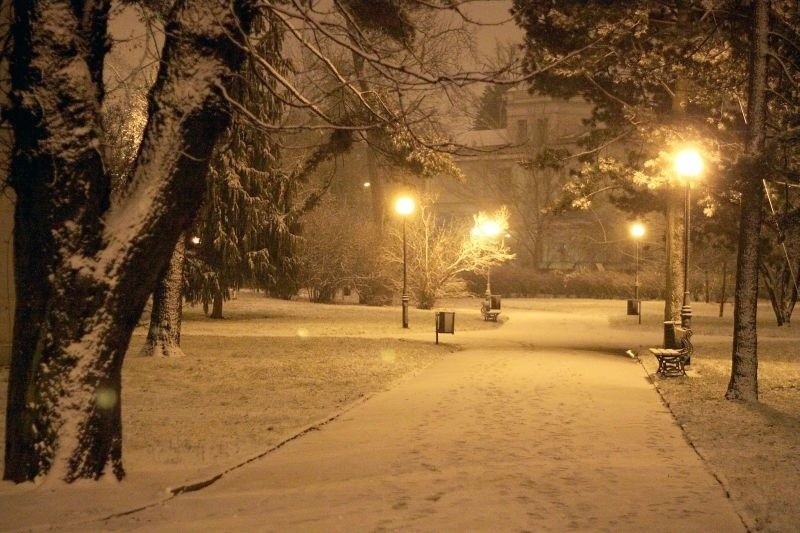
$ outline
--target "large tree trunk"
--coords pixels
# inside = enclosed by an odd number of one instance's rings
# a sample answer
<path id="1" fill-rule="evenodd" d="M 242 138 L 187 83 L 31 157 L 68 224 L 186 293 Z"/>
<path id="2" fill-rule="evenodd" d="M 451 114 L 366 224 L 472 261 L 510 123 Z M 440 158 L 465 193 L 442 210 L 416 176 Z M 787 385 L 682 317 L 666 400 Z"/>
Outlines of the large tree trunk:
<path id="1" fill-rule="evenodd" d="M 754 0 L 749 77 L 746 153 L 738 164 L 737 169 L 743 182 L 740 222 L 734 309 L 734 322 L 731 376 L 725 398 L 754 401 L 758 399 L 757 315 L 759 260 L 759 243 L 763 212 L 763 199 L 761 181 L 768 171 L 764 156 L 766 129 L 769 14 L 770 0 Z"/>
<path id="2" fill-rule="evenodd" d="M 670 188 L 666 191 L 665 228 L 665 299 L 664 321 L 679 321 L 684 289 L 681 285 L 683 266 L 682 255 L 683 232 L 678 215 L 681 210 L 681 204 L 679 196 L 674 188 Z"/>
<path id="3" fill-rule="evenodd" d="M 159 277 L 156 287 L 153 293 L 153 301 L 148 334 L 142 353 L 145 356 L 174 357 L 181 357 L 185 355 L 180 346 L 180 341 L 182 314 L 185 255 L 186 249 L 185 234 L 181 234 L 166 268 Z"/>
<path id="4" fill-rule="evenodd" d="M 130 337 L 155 282 L 203 197 L 204 177 L 214 142 L 228 121 L 227 104 L 221 93 L 239 68 L 245 53 L 231 38 L 249 31 L 254 13 L 251 0 L 226 1 L 194 0 L 178 1 L 169 19 L 160 71 L 150 98 L 150 118 L 132 175 L 132 184 L 118 203 L 109 207 L 109 181 L 101 156 L 100 106 L 102 99 L 102 65 L 107 43 L 106 26 L 109 2 L 64 0 L 34 2 L 19 0 L 15 3 L 14 48 L 11 55 L 12 101 L 9 117 L 15 136 L 10 179 L 18 197 L 15 218 L 15 273 L 19 288 L 9 386 L 4 479 L 20 482 L 46 475 L 70 482 L 80 478 L 98 479 L 110 468 L 118 479 L 123 476 L 120 389 L 121 367 Z"/>

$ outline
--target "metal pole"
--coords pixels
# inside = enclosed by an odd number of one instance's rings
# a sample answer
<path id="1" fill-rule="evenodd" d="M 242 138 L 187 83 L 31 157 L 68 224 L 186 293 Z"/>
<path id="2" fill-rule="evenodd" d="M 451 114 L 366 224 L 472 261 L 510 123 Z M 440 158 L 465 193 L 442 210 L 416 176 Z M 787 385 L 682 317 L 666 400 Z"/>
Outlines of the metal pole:
<path id="1" fill-rule="evenodd" d="M 490 278 L 490 268 L 491 267 L 487 266 L 487 277 L 486 298 L 490 299 L 491 295 Z"/>
<path id="2" fill-rule="evenodd" d="M 407 293 L 407 256 L 406 233 L 406 220 L 404 216 L 403 221 L 403 276 L 402 301 L 402 328 L 408 328 L 408 309 L 409 297 Z"/>
<path id="3" fill-rule="evenodd" d="M 639 288 L 640 284 L 639 279 L 639 242 L 636 238 L 635 247 L 635 261 L 636 265 L 635 270 L 635 299 L 637 307 L 638 323 L 641 324 L 641 303 L 639 299 Z"/>
<path id="4" fill-rule="evenodd" d="M 690 184 L 688 178 L 685 189 L 684 216 L 684 262 L 683 283 L 684 287 L 683 304 L 681 310 L 681 327 L 691 329 L 691 322 L 692 312 L 690 304 L 690 295 L 688 282 L 690 238 Z"/>

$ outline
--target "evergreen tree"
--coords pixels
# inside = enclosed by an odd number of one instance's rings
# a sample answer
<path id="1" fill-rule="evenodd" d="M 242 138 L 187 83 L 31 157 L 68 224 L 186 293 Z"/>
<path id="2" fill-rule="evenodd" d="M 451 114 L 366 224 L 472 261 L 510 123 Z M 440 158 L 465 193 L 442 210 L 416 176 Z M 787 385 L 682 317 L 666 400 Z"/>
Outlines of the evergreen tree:
<path id="1" fill-rule="evenodd" d="M 507 124 L 506 109 L 504 98 L 511 85 L 490 85 L 485 88 L 481 96 L 479 109 L 473 125 L 473 130 L 488 130 L 505 128 Z"/>
<path id="2" fill-rule="evenodd" d="M 282 147 L 287 138 L 253 123 L 250 117 L 256 117 L 260 124 L 279 124 L 284 120 L 286 96 L 282 94 L 275 78 L 267 78 L 258 63 L 251 59 L 230 93 L 245 110 L 234 114 L 226 135 L 217 148 L 207 178 L 208 190 L 192 234 L 198 241 L 187 256 L 185 296 L 192 303 L 202 303 L 210 318 L 222 318 L 223 301 L 243 285 L 255 286 L 279 297 L 288 298 L 296 292 L 297 260 L 295 253 L 301 214 L 315 206 L 325 187 L 299 198 L 298 190 L 322 164 L 350 149 L 353 136 L 345 130 L 336 130 L 315 147 L 296 168 L 287 168 L 282 156 Z M 274 15 L 264 20 L 254 41 L 257 54 L 285 76 L 289 69 L 282 52 L 283 30 Z"/>
<path id="3" fill-rule="evenodd" d="M 291 211 L 297 184 L 282 168 L 280 136 L 268 132 L 249 121 L 251 115 L 263 123 L 277 124 L 281 122 L 284 106 L 277 91 L 277 81 L 272 77 L 264 84 L 258 64 L 251 58 L 233 85 L 230 96 L 243 107 L 243 112 L 233 112 L 231 124 L 221 142 L 217 145 L 207 178 L 207 193 L 193 232 L 193 237 L 199 240 L 190 250 L 186 272 L 185 296 L 192 303 L 202 302 L 206 311 L 211 304 L 210 318 L 221 318 L 223 301 L 246 282 L 253 282 L 264 289 L 273 279 L 279 267 L 291 268 Z M 284 76 L 287 70 L 282 54 L 283 32 L 280 25 L 268 17 L 261 17 L 252 42 L 258 56 L 269 62 Z"/>

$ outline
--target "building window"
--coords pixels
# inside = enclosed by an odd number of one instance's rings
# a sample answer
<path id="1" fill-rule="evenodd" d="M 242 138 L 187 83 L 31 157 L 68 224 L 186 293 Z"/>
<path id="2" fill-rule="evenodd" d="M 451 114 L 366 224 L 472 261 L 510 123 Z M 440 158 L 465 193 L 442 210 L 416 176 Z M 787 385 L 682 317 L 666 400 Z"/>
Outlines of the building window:
<path id="1" fill-rule="evenodd" d="M 536 122 L 536 141 L 539 146 L 542 146 L 546 144 L 548 139 L 548 118 L 539 118 Z"/>

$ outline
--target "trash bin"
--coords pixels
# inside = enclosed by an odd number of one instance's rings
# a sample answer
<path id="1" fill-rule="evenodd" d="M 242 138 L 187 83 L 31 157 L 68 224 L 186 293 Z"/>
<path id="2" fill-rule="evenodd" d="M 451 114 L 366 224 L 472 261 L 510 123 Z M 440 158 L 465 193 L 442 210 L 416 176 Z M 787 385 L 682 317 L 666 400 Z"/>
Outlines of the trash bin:
<path id="1" fill-rule="evenodd" d="M 438 344 L 438 340 L 439 333 L 445 333 L 454 334 L 454 322 L 455 312 L 435 312 L 436 336 L 436 344 Z"/>
<path id="2" fill-rule="evenodd" d="M 447 333 L 454 334 L 454 320 L 455 312 L 436 312 L 437 332 L 442 333 Z"/>
<path id="3" fill-rule="evenodd" d="M 664 321 L 664 330 L 663 347 L 667 349 L 679 349 L 680 347 L 676 340 L 676 334 L 675 332 L 676 322 L 670 321 Z"/>
<path id="4" fill-rule="evenodd" d="M 640 300 L 634 299 L 627 299 L 627 315 L 632 316 L 636 316 L 640 314 Z"/>

